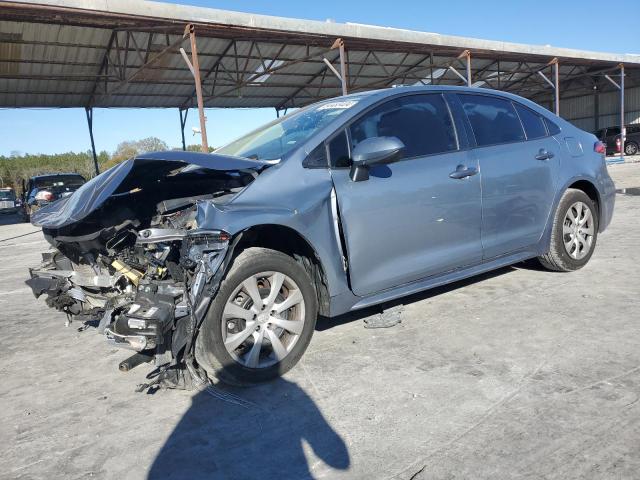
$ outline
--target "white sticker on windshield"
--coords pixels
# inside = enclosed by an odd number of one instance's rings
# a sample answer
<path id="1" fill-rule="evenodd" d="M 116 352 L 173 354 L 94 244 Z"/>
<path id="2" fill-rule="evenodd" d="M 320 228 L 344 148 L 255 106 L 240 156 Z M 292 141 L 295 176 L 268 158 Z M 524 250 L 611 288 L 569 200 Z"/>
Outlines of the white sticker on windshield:
<path id="1" fill-rule="evenodd" d="M 322 110 L 337 109 L 346 109 L 350 108 L 356 104 L 357 102 L 352 100 L 350 101 L 344 101 L 328 103 L 323 105 L 318 108 L 318 111 Z"/>

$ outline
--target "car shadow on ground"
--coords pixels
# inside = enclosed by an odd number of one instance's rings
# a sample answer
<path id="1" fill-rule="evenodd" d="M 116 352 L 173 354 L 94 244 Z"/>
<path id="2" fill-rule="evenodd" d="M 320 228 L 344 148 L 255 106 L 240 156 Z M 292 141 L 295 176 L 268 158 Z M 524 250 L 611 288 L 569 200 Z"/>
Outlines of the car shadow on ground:
<path id="1" fill-rule="evenodd" d="M 341 325 L 363 319 L 400 305 L 406 305 L 424 300 L 499 276 L 512 272 L 519 268 L 538 268 L 533 266 L 538 261 L 532 260 L 532 266 L 527 266 L 525 262 L 505 267 L 498 269 L 445 285 L 402 297 L 398 299 L 344 314 L 331 318 L 320 316 L 316 325 L 316 331 L 323 331 Z"/>
<path id="2" fill-rule="evenodd" d="M 210 391 L 199 392 L 193 397 L 191 405 L 159 452 L 149 471 L 149 479 L 197 478 L 248 479 L 276 478 L 284 480 L 314 478 L 325 465 L 335 470 L 347 470 L 350 465 L 350 456 L 345 443 L 303 388 L 290 380 L 280 378 L 272 382 L 245 389 L 229 387 L 221 384 Z M 346 314 L 331 319 L 319 318 L 316 330 L 324 330 L 361 319 L 398 305 L 405 305 L 433 297 L 512 272 L 520 268 L 541 269 L 534 260 L 502 268 L 480 275 L 405 297 L 377 306 Z M 303 449 L 306 443 L 320 461 L 312 460 Z"/>
<path id="3" fill-rule="evenodd" d="M 349 453 L 344 441 L 324 417 L 316 404 L 302 388 L 292 381 L 280 378 L 272 382 L 245 389 L 239 389 L 223 386 L 214 387 L 209 391 L 201 391 L 193 397 L 191 405 L 159 452 L 149 471 L 148 479 L 281 479 L 302 479 L 313 478 L 312 472 L 324 463 L 333 469 L 346 470 L 350 465 Z M 303 449 L 305 443 L 321 462 L 315 461 L 310 465 Z"/>

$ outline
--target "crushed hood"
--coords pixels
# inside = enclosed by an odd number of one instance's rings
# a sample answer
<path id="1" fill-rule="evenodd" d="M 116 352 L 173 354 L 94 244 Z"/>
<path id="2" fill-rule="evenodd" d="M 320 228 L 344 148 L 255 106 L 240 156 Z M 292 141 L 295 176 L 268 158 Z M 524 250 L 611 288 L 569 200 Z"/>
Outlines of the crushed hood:
<path id="1" fill-rule="evenodd" d="M 223 155 L 177 151 L 167 151 L 144 154 L 120 163 L 92 179 L 83 185 L 70 196 L 56 201 L 34 213 L 31 219 L 33 224 L 48 229 L 59 229 L 80 221 L 102 206 L 112 196 L 125 195 L 143 181 L 147 186 L 178 173 L 201 168 L 227 175 L 244 172 L 256 174 L 275 162 L 263 161 Z"/>

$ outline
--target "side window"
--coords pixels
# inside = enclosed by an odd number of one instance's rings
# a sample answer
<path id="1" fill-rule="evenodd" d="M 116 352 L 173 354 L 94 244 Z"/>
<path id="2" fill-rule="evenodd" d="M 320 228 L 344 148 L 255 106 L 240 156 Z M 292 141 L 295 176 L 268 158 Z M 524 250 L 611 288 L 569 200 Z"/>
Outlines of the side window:
<path id="1" fill-rule="evenodd" d="M 514 102 L 516 110 L 524 127 L 527 139 L 532 139 L 541 138 L 547 136 L 547 131 L 542 117 L 528 108 Z"/>
<path id="2" fill-rule="evenodd" d="M 477 145 L 482 146 L 525 140 L 525 136 L 521 123 L 511 102 L 507 100 L 491 96 L 459 94 L 459 97 L 473 130 Z"/>
<path id="3" fill-rule="evenodd" d="M 351 163 L 347 140 L 346 131 L 344 130 L 331 140 L 328 145 L 329 157 L 331 166 L 335 168 L 348 167 Z"/>
<path id="4" fill-rule="evenodd" d="M 559 127 L 553 122 L 545 117 L 545 119 L 544 120 L 550 135 L 556 135 L 560 133 L 561 131 Z"/>
<path id="5" fill-rule="evenodd" d="M 442 96 L 438 94 L 429 95 L 415 95 L 393 99 L 377 107 L 352 124 L 350 128 L 353 149 L 359 142 L 372 137 L 397 137 L 405 144 L 405 158 L 441 153 L 456 150 L 458 147 L 455 129 L 448 108 Z"/>

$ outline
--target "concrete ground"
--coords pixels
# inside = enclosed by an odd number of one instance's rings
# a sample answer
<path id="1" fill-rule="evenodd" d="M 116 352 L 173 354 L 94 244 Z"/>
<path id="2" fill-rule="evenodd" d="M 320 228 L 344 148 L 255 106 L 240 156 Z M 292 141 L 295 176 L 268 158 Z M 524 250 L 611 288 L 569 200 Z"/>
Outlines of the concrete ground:
<path id="1" fill-rule="evenodd" d="M 153 395 L 133 392 L 149 370 L 145 365 L 123 375 L 116 366 L 128 353 L 109 347 L 93 329 L 82 330 L 77 322 L 65 329 L 64 317 L 34 299 L 24 283 L 27 266 L 37 264 L 44 242 L 32 226 L 0 218 L 0 301 L 0 477 L 24 479 L 81 478 L 300 479 L 305 478 L 410 479 L 496 478 L 559 479 L 584 478 L 639 478 L 640 467 L 640 196 L 619 194 L 612 227 L 600 237 L 594 257 L 585 269 L 571 274 L 548 273 L 530 265 L 520 265 L 405 299 L 402 323 L 390 329 L 363 329 L 363 318 L 376 312 L 371 310 L 320 325 L 302 362 L 281 380 L 246 390 L 215 390 L 216 394 L 161 390 Z M 640 187 L 640 163 L 609 167 L 620 188 Z"/>

